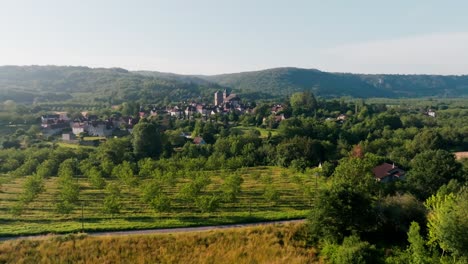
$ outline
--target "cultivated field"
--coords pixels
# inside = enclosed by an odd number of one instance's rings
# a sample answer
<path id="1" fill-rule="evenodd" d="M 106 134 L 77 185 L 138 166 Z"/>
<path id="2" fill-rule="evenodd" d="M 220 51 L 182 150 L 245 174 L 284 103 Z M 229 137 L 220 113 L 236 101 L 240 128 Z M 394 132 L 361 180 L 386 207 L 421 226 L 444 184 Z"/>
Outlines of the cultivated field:
<path id="1" fill-rule="evenodd" d="M 148 205 L 141 201 L 141 187 L 130 187 L 122 185 L 122 208 L 119 214 L 111 215 L 105 212 L 103 204 L 105 195 L 104 190 L 93 188 L 86 178 L 77 178 L 80 187 L 79 202 L 70 214 L 61 214 L 55 209 L 58 202 L 58 179 L 54 177 L 45 180 L 45 191 L 24 207 L 20 214 L 14 209 L 18 206 L 25 177 L 17 178 L 6 175 L 0 175 L 0 236 L 27 234 L 62 233 L 81 231 L 83 214 L 84 231 L 140 229 L 176 227 L 209 225 L 284 219 L 303 218 L 307 215 L 315 193 L 315 179 L 309 174 L 293 173 L 285 169 L 276 167 L 258 167 L 240 170 L 240 174 L 243 179 L 242 190 L 237 203 L 221 203 L 219 208 L 213 212 L 203 213 L 193 207 L 188 206 L 179 199 L 177 194 L 184 183 L 185 179 L 178 180 L 174 186 L 167 190 L 168 194 L 171 199 L 171 212 L 157 213 Z M 216 192 L 222 181 L 220 176 L 223 172 L 208 172 L 212 181 L 207 191 Z M 273 202 L 265 198 L 264 191 L 267 184 L 274 187 L 279 195 L 278 202 Z M 151 179 L 142 179 L 139 185 L 144 185 Z M 107 183 L 112 182 L 121 183 L 117 179 L 107 179 Z M 321 185 L 321 178 L 317 183 Z"/>

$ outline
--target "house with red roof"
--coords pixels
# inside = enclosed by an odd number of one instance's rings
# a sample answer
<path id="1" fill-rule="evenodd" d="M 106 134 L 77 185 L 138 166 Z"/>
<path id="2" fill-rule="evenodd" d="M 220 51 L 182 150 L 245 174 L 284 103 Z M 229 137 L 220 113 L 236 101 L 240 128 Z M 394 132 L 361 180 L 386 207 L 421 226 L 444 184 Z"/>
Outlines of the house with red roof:
<path id="1" fill-rule="evenodd" d="M 204 145 L 206 144 L 205 140 L 201 137 L 196 137 L 193 139 L 193 143 L 196 145 Z"/>
<path id="2" fill-rule="evenodd" d="M 396 181 L 397 180 L 404 180 L 405 178 L 406 172 L 402 169 L 398 167 L 393 164 L 385 163 L 380 164 L 382 165 L 377 166 L 372 170 L 376 180 L 383 183 Z"/>

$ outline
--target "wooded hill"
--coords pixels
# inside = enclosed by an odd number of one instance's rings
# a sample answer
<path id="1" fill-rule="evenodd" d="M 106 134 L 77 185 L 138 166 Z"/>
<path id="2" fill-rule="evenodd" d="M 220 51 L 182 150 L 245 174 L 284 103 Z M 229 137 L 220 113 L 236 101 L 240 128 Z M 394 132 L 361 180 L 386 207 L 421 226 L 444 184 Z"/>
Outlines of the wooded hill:
<path id="1" fill-rule="evenodd" d="M 11 100 L 28 103 L 35 101 L 41 102 L 56 101 L 79 101 L 91 103 L 104 102 L 112 104 L 119 103 L 126 101 L 157 102 L 187 100 L 193 98 L 203 97 L 219 89 L 218 85 L 203 81 L 203 83 L 195 83 L 188 81 L 159 77 L 147 74 L 132 72 L 119 68 L 112 68 L 108 69 L 100 68 L 52 66 L 2 66 L 0 70 L 0 101 Z"/>
<path id="2" fill-rule="evenodd" d="M 231 88 L 244 98 L 253 99 L 280 98 L 296 92 L 308 90 L 321 97 L 340 97 L 344 96 L 365 98 L 374 97 L 399 98 L 404 97 L 459 97 L 468 95 L 468 75 L 456 76 L 426 75 L 374 75 L 324 72 L 313 69 L 289 68 L 278 68 L 259 71 L 206 76 L 184 75 L 148 71 L 132 72 L 119 68 L 106 69 L 102 68 L 47 66 L 2 66 L 0 70 L 0 101 L 13 100 L 18 102 L 49 101 L 62 101 L 69 100 L 76 101 L 117 103 L 129 100 L 136 100 L 152 102 L 161 102 L 186 100 L 198 98 L 206 98 L 217 89 Z"/>
<path id="3" fill-rule="evenodd" d="M 287 68 L 275 68 L 266 70 L 210 76 L 201 76 L 204 78 L 217 83 L 221 85 L 231 87 L 237 90 L 262 92 L 274 95 L 287 95 L 297 91 L 311 90 L 314 94 L 324 97 L 338 97 L 342 96 L 361 97 L 385 97 L 389 98 L 410 97 L 426 97 L 430 96 L 445 97 L 456 97 L 468 95 L 468 76 L 416 75 L 396 75 L 380 74 L 376 75 L 364 74 L 336 73 L 323 72 L 315 69 Z"/>

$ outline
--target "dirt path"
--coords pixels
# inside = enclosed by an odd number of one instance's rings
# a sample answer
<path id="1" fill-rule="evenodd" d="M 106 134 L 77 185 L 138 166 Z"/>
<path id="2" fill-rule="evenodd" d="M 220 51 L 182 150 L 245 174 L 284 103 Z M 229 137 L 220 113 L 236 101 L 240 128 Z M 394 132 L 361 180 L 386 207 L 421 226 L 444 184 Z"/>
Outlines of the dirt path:
<path id="1" fill-rule="evenodd" d="M 115 231 L 101 232 L 89 233 L 86 235 L 95 237 L 102 236 L 115 236 L 138 235 L 161 234 L 172 233 L 195 232 L 202 232 L 216 230 L 248 227 L 264 225 L 282 224 L 293 223 L 298 223 L 305 222 L 305 219 L 300 219 L 298 220 L 289 220 L 277 221 L 261 222 L 251 223 L 235 224 L 212 226 L 189 227 L 183 228 L 178 228 L 156 229 L 139 230 L 125 231 Z M 35 235 L 33 236 L 27 236 L 5 237 L 0 237 L 0 241 L 14 240 L 19 239 L 45 239 L 53 237 L 60 236 L 61 235 Z"/>

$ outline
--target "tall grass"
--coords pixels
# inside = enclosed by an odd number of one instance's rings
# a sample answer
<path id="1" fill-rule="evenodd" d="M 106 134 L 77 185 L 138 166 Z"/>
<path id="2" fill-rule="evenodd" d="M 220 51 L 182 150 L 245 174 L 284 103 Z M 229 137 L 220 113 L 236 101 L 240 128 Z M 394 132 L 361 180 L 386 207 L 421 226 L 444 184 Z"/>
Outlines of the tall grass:
<path id="1" fill-rule="evenodd" d="M 102 237 L 73 236 L 49 238 L 42 240 L 22 240 L 5 242 L 0 245 L 0 263 L 240 263 L 313 263 L 317 261 L 315 248 L 305 247 L 304 224 L 289 224 L 287 225 L 265 226 L 202 232 L 152 235 Z"/>

